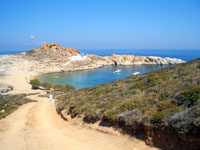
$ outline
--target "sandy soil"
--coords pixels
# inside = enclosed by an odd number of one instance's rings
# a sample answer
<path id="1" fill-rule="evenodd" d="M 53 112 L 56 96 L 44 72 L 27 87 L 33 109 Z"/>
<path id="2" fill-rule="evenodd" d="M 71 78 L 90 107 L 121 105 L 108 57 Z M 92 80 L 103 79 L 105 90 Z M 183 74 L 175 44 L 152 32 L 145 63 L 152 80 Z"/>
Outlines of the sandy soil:
<path id="1" fill-rule="evenodd" d="M 28 84 L 29 80 L 34 76 L 27 74 L 18 74 L 14 75 L 7 75 L 0 78 L 0 84 L 6 86 L 10 85 L 14 87 L 14 90 L 6 94 L 10 94 L 25 93 L 32 93 L 36 91 L 31 90 L 31 86 L 32 85 Z M 27 80 L 24 79 L 27 78 Z"/>
<path id="2" fill-rule="evenodd" d="M 148 146 L 142 141 L 130 137 L 126 135 L 121 135 L 119 132 L 115 131 L 111 128 L 109 130 L 109 134 L 107 133 L 100 132 L 88 125 L 84 125 L 78 120 L 65 121 L 56 113 L 55 106 L 54 102 L 50 102 L 48 98 L 42 97 L 38 97 L 38 95 L 32 95 L 28 97 L 37 101 L 38 102 L 29 103 L 22 106 L 17 110 L 5 118 L 0 120 L 0 149 L 3 150 L 152 150 L 156 149 Z M 30 85 L 26 83 L 24 75 L 18 75 L 14 76 L 7 76 L 0 79 L 0 83 L 6 83 L 14 86 L 15 90 L 10 93 L 25 93 L 36 92 L 30 89 Z M 42 91 L 38 91 L 42 94 L 45 93 Z"/>

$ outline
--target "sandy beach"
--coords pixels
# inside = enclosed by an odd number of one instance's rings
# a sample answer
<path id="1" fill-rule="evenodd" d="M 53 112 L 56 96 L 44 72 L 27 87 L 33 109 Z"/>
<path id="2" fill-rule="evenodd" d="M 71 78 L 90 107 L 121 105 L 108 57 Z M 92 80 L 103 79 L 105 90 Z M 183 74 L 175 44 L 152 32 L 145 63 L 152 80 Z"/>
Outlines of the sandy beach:
<path id="1" fill-rule="evenodd" d="M 3 86 L 1 87 L 12 86 L 14 87 L 14 90 L 12 91 L 8 91 L 10 92 L 5 94 L 14 94 L 25 93 L 29 93 L 36 92 L 31 89 L 31 85 L 28 83 L 32 76 L 31 75 L 23 74 L 18 74 L 14 75 L 5 75 L 0 78 L 0 84 Z M 27 80 L 24 79 L 28 78 L 27 79 Z"/>

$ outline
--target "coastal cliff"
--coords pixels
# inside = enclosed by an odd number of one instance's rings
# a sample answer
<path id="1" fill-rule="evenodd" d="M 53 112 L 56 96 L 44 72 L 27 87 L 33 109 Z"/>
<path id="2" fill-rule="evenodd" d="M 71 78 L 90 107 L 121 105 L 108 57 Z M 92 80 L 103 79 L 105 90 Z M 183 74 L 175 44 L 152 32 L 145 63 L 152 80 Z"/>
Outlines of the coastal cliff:
<path id="1" fill-rule="evenodd" d="M 92 69 L 110 65 L 131 65 L 150 64 L 159 65 L 174 64 L 183 63 L 183 61 L 179 59 L 171 58 L 165 58 L 149 56 L 145 56 L 123 55 L 118 55 L 114 54 L 110 56 L 103 57 L 95 55 L 85 54 L 85 59 L 81 60 L 71 60 L 70 57 L 79 55 L 81 52 L 75 49 L 61 46 L 57 44 L 51 43 L 47 43 L 38 48 L 22 53 L 11 55 L 0 55 L 0 64 L 1 68 L 0 70 L 0 74 L 4 74 L 27 73 L 34 73 L 32 74 L 56 72 L 71 71 L 77 70 Z"/>

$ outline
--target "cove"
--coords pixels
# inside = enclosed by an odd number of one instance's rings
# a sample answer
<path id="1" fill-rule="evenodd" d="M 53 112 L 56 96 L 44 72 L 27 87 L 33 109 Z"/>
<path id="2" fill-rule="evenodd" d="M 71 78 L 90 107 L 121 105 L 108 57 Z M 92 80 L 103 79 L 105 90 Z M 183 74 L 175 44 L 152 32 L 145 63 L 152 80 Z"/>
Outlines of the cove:
<path id="1" fill-rule="evenodd" d="M 133 65 L 129 66 L 108 66 L 97 69 L 90 70 L 86 70 L 69 72 L 55 73 L 45 74 L 38 76 L 38 79 L 43 82 L 48 82 L 52 84 L 64 84 L 62 85 L 70 84 L 75 86 L 79 89 L 88 87 L 113 81 L 116 80 L 128 77 L 133 75 L 134 72 L 140 72 L 140 74 L 148 73 L 149 72 L 167 67 L 169 65 Z M 121 70 L 120 72 L 114 73 L 113 72 L 117 70 Z"/>

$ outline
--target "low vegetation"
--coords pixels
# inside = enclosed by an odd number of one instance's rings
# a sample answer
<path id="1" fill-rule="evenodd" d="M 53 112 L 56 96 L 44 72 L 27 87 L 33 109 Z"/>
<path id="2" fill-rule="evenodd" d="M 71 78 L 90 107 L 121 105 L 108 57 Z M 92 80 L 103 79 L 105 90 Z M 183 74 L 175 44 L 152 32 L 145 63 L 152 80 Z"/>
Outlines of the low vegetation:
<path id="1" fill-rule="evenodd" d="M 34 79 L 30 81 L 30 83 L 32 87 L 32 89 L 39 89 L 39 88 L 41 85 L 40 81 L 38 79 Z"/>
<path id="2" fill-rule="evenodd" d="M 50 90 L 53 86 L 53 85 L 47 82 L 42 82 L 44 83 L 40 83 L 41 86 L 47 90 Z"/>
<path id="3" fill-rule="evenodd" d="M 27 55 L 31 55 L 35 53 L 35 50 L 32 50 L 28 51 L 24 54 L 27 56 Z"/>
<path id="4" fill-rule="evenodd" d="M 68 85 L 67 83 L 67 85 L 63 85 L 59 84 L 53 85 L 47 82 L 41 82 L 37 79 L 34 79 L 30 81 L 30 83 L 32 87 L 32 89 L 40 89 L 41 87 L 45 89 L 46 90 L 48 90 L 53 89 L 54 91 L 61 92 L 70 92 L 76 90 L 76 87 L 72 85 Z"/>
<path id="5" fill-rule="evenodd" d="M 76 88 L 76 87 L 72 85 L 67 85 L 69 84 L 65 85 L 57 84 L 53 86 L 53 89 L 56 91 L 66 92 L 75 90 Z"/>
<path id="6" fill-rule="evenodd" d="M 19 106 L 29 102 L 33 102 L 33 100 L 28 99 L 25 94 L 20 94 L 18 95 L 0 95 L 0 119 L 5 117 L 17 109 Z"/>
<path id="7" fill-rule="evenodd" d="M 187 63 L 171 66 L 167 68 L 141 75 L 133 76 L 127 78 L 104 84 L 79 90 L 60 96 L 57 101 L 57 108 L 60 113 L 63 109 L 65 112 L 73 117 L 80 116 L 87 118 L 94 121 L 105 119 L 115 122 L 122 120 L 128 125 L 132 125 L 139 122 L 145 124 L 150 124 L 154 126 L 170 125 L 190 134 L 197 134 L 197 131 L 200 131 L 200 58 Z M 182 116 L 186 120 L 182 122 L 178 116 Z M 190 118 L 187 122 L 187 120 L 190 115 Z M 192 128 L 188 128 L 189 125 Z"/>

